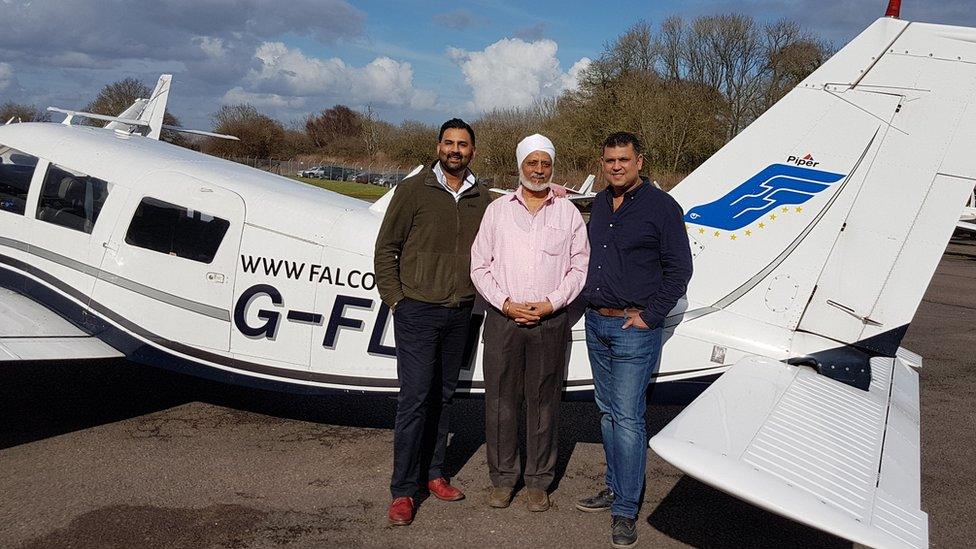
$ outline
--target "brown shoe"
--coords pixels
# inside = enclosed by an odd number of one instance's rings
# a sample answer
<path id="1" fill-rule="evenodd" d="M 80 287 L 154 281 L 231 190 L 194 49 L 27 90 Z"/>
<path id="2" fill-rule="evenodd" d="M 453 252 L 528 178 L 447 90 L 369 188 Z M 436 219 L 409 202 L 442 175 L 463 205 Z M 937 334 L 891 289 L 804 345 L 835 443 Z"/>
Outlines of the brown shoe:
<path id="1" fill-rule="evenodd" d="M 550 507 L 550 502 L 548 494 L 545 490 L 534 488 L 529 488 L 527 491 L 527 507 L 530 512 L 542 512 L 547 511 Z"/>
<path id="2" fill-rule="evenodd" d="M 493 488 L 490 494 L 488 504 L 494 508 L 507 508 L 510 504 L 512 498 L 514 494 L 514 489 L 511 487 L 499 486 Z"/>
<path id="3" fill-rule="evenodd" d="M 441 500 L 446 501 L 457 501 L 465 498 L 464 493 L 459 489 L 449 484 L 447 480 L 443 477 L 432 480 L 428 482 L 428 489 L 432 495 Z"/>
<path id="4" fill-rule="evenodd" d="M 399 526 L 403 526 L 411 524 L 414 516 L 414 507 L 413 498 L 409 497 L 397 497 L 392 502 L 388 510 L 388 517 L 390 525 Z"/>

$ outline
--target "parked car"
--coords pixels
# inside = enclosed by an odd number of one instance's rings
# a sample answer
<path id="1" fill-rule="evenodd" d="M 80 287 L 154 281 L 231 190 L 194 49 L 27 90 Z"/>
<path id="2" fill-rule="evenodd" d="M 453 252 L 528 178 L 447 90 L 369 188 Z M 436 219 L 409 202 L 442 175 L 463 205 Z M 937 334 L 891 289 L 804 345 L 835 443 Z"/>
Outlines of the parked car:
<path id="1" fill-rule="evenodd" d="M 406 173 L 391 173 L 389 174 L 384 174 L 377 182 L 378 185 L 386 187 L 391 188 L 395 186 L 406 177 Z"/>
<path id="2" fill-rule="evenodd" d="M 321 178 L 325 172 L 324 168 L 321 166 L 313 166 L 308 169 L 299 171 L 298 174 L 300 177 L 313 178 Z"/>

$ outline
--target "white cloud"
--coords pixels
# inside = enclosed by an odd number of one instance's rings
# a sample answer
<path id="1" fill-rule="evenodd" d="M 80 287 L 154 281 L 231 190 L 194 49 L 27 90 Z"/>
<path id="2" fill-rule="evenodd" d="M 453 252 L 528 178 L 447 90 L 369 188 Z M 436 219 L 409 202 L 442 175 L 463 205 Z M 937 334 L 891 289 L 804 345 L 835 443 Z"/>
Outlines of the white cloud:
<path id="1" fill-rule="evenodd" d="M 11 66 L 7 63 L 0 63 L 0 90 L 3 90 L 9 87 L 13 81 L 13 72 Z"/>
<path id="2" fill-rule="evenodd" d="M 563 90 L 576 90 L 579 86 L 580 77 L 582 72 L 586 70 L 591 65 L 591 58 L 583 57 L 574 64 L 561 78 L 561 82 Z"/>
<path id="3" fill-rule="evenodd" d="M 238 86 L 227 91 L 222 98 L 221 102 L 225 104 L 232 104 L 247 103 L 259 109 L 271 109 L 275 110 L 292 109 L 301 109 L 305 107 L 307 101 L 302 97 L 291 97 L 270 93 L 256 93 L 245 90 L 242 87 Z"/>
<path id="4" fill-rule="evenodd" d="M 228 52 L 223 40 L 224 39 L 206 36 L 202 36 L 198 38 L 199 47 L 209 58 L 217 60 L 224 59 Z"/>
<path id="5" fill-rule="evenodd" d="M 553 40 L 545 39 L 529 42 L 519 39 L 504 38 L 480 51 L 470 52 L 452 47 L 447 52 L 460 67 L 473 93 L 473 98 L 469 106 L 476 111 L 488 111 L 493 109 L 529 106 L 541 98 L 552 97 L 577 86 L 579 74 L 591 61 L 586 57 L 576 62 L 568 72 L 563 72 L 556 56 L 558 45 Z"/>
<path id="6" fill-rule="evenodd" d="M 260 63 L 258 67 L 250 70 L 244 79 L 248 89 L 241 91 L 290 98 L 320 98 L 357 105 L 376 104 L 424 109 L 433 107 L 437 97 L 433 92 L 416 89 L 413 83 L 413 70 L 410 63 L 396 61 L 388 57 L 379 57 L 363 67 L 348 66 L 341 58 L 320 59 L 306 56 L 299 49 L 291 48 L 280 42 L 266 42 L 257 48 L 254 56 Z"/>

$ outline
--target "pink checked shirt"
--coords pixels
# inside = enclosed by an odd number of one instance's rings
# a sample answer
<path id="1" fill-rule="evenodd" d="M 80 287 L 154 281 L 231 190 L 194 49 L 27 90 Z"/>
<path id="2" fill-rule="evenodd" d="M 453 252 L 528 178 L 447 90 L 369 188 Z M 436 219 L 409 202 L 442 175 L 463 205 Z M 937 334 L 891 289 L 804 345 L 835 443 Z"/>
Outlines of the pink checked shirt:
<path id="1" fill-rule="evenodd" d="M 590 253 L 585 224 L 577 208 L 568 200 L 555 198 L 552 192 L 533 217 L 524 203 L 521 186 L 516 192 L 496 199 L 488 206 L 471 251 L 471 277 L 479 293 L 495 307 L 501 309 L 507 297 L 516 302 L 539 302 L 549 299 L 555 311 L 564 307 L 579 295 L 584 285 Z"/>

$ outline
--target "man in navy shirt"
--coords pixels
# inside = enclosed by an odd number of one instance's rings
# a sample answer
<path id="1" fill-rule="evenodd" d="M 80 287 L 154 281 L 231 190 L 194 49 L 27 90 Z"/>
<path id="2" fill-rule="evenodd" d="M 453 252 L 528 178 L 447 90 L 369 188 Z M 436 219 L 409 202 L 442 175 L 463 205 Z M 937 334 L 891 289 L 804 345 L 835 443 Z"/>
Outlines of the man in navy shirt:
<path id="1" fill-rule="evenodd" d="M 646 392 L 660 356 L 664 319 L 685 292 L 692 273 L 692 259 L 681 207 L 672 197 L 638 174 L 644 164 L 640 140 L 632 133 L 620 132 L 609 136 L 603 144 L 602 163 L 608 186 L 594 198 L 588 230 L 591 254 L 583 296 L 588 302 L 585 321 L 588 352 L 595 385 L 595 399 L 601 413 L 601 428 L 607 466 L 605 489 L 595 496 L 578 501 L 577 508 L 584 511 L 612 511 L 612 539 L 614 547 L 629 547 L 637 542 L 635 523 L 644 482 L 647 442 L 645 424 Z"/>

